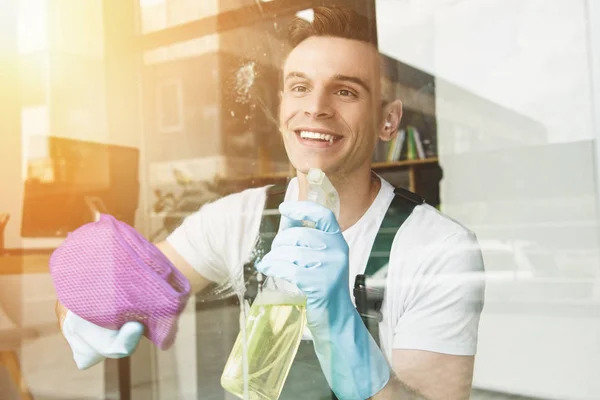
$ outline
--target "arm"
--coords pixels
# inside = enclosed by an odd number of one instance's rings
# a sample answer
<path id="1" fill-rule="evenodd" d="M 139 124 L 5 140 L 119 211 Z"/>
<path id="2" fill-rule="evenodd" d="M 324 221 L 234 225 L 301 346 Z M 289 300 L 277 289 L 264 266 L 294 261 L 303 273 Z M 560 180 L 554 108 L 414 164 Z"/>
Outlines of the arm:
<path id="1" fill-rule="evenodd" d="M 442 241 L 437 242 L 419 267 L 422 275 L 412 283 L 413 294 L 406 299 L 407 308 L 397 323 L 393 342 L 392 363 L 396 377 L 380 392 L 372 399 L 400 398 L 395 393 L 402 393 L 398 382 L 415 389 L 429 399 L 434 400 L 440 399 L 461 400 L 470 398 L 479 321 L 484 297 L 483 263 L 480 249 L 475 236 L 467 231 L 448 236 Z"/>
<path id="2" fill-rule="evenodd" d="M 228 196 L 213 203 L 205 204 L 196 212 L 188 216 L 164 241 L 155 245 L 190 283 L 191 294 L 197 293 L 208 286 L 209 282 L 224 283 L 239 277 L 235 268 L 241 265 L 240 260 L 249 255 L 256 239 L 247 233 L 257 231 L 260 223 L 260 211 L 264 203 L 264 187 Z M 90 322 L 76 315 L 57 302 L 56 311 L 62 332 L 73 352 L 76 363 L 80 369 L 85 369 L 100 362 L 105 358 L 119 358 L 131 355 L 145 331 L 144 325 L 137 321 L 126 322 L 118 330 L 106 329 Z M 112 262 L 108 256 L 107 263 Z"/>
<path id="3" fill-rule="evenodd" d="M 144 326 L 137 322 L 128 322 L 117 330 L 112 330 L 103 328 L 83 319 L 72 313 L 57 300 L 55 307 L 55 311 L 58 321 L 60 332 L 71 348 L 74 360 L 79 369 L 88 369 L 107 358 L 119 358 L 131 355 L 135 350 L 144 332 Z M 210 281 L 197 272 L 193 268 L 167 241 L 157 244 L 157 247 L 186 278 L 190 282 L 192 293 L 196 293 L 208 285 Z"/>
<path id="4" fill-rule="evenodd" d="M 223 213 L 218 210 L 224 207 L 215 203 L 205 205 L 196 212 L 184 219 L 183 223 L 172 232 L 167 240 L 154 244 L 184 276 L 191 283 L 191 295 L 196 294 L 208 286 L 211 282 L 208 276 L 199 273 L 182 254 L 183 253 L 206 270 L 212 267 L 216 269 L 224 264 L 217 254 L 213 254 L 214 245 L 210 241 L 216 236 L 211 227 L 218 225 L 225 225 L 223 221 L 215 220 L 221 218 Z M 68 310 L 57 300 L 55 310 L 61 329 Z M 179 251 L 168 241 L 177 244 Z M 199 252 L 203 258 L 198 257 Z"/>
<path id="5" fill-rule="evenodd" d="M 210 284 L 211 281 L 207 279 L 200 274 L 166 241 L 162 241 L 155 245 L 187 279 L 191 285 L 191 290 L 192 294 L 198 293 Z M 67 314 L 67 308 L 65 307 L 57 300 L 55 307 L 55 311 L 61 331 L 62 333 L 62 325 Z"/>
<path id="6" fill-rule="evenodd" d="M 156 243 L 157 247 L 187 279 L 191 285 L 191 295 L 202 291 L 210 282 L 224 283 L 232 276 L 230 268 L 237 268 L 241 265 L 240 260 L 249 256 L 254 246 L 256 237 L 248 234 L 250 232 L 258 232 L 266 193 L 265 188 L 255 188 L 224 197 L 214 202 L 205 204 L 198 210 L 185 218 L 181 224 L 162 242 Z M 56 311 L 58 317 L 67 312 L 61 304 L 57 304 Z"/>
<path id="7" fill-rule="evenodd" d="M 474 356 L 457 356 L 419 350 L 405 350 L 395 349 L 393 353 L 393 368 L 395 375 L 391 377 L 387 385 L 378 393 L 371 398 L 372 400 L 413 399 L 426 399 L 435 400 L 439 399 L 450 400 L 469 400 L 473 374 Z"/>
<path id="8" fill-rule="evenodd" d="M 195 294 L 201 291 L 209 285 L 211 281 L 203 276 L 192 267 L 173 247 L 173 246 L 166 241 L 163 241 L 156 244 L 157 247 L 186 278 L 191 283 L 191 293 Z"/>
<path id="9" fill-rule="evenodd" d="M 351 301 L 348 285 L 348 248 L 333 214 L 329 210 L 310 202 L 286 202 L 279 207 L 286 219 L 281 222 L 309 220 L 316 222 L 315 228 L 298 227 L 291 222 L 275 238 L 272 249 L 257 265 L 257 269 L 265 275 L 284 279 L 298 286 L 307 296 L 307 325 L 313 335 L 315 350 L 322 369 L 331 388 L 340 399 L 426 399 L 468 399 L 475 351 L 478 325 L 483 299 L 483 286 L 480 273 L 482 269 L 481 253 L 474 236 L 468 232 L 453 233 L 420 249 L 421 260 L 406 267 L 413 273 L 409 296 L 403 300 L 404 312 L 396 323 L 393 341 L 393 370 L 365 326 Z"/>

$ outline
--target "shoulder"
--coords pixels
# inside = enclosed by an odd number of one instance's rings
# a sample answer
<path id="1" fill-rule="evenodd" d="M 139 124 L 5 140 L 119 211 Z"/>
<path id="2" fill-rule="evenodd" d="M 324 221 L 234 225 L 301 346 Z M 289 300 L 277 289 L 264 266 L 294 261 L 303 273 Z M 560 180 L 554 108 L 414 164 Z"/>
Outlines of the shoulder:
<path id="1" fill-rule="evenodd" d="M 432 263 L 449 266 L 454 269 L 460 269 L 472 271 L 483 271 L 483 264 L 480 247 L 475 233 L 462 224 L 427 204 L 423 204 L 416 207 L 396 235 L 394 247 L 399 251 L 411 253 L 414 267 L 424 269 L 427 265 Z"/>
<path id="2" fill-rule="evenodd" d="M 221 219 L 229 224 L 238 221 L 249 218 L 253 218 L 261 215 L 264 205 L 268 186 L 267 187 L 253 188 L 227 195 L 202 206 L 198 213 L 209 219 Z"/>
<path id="3" fill-rule="evenodd" d="M 191 232 L 195 232 L 202 231 L 206 234 L 214 235 L 220 232 L 225 233 L 236 234 L 255 226 L 260 219 L 264 205 L 267 187 L 256 188 L 248 189 L 225 196 L 202 205 L 199 210 L 186 217 L 183 223 Z"/>
<path id="4" fill-rule="evenodd" d="M 207 206 L 214 208 L 225 207 L 223 208 L 232 207 L 240 207 L 242 206 L 256 203 L 262 205 L 265 200 L 267 190 L 267 186 L 263 187 L 247 189 L 225 196 L 207 204 Z"/>
<path id="5" fill-rule="evenodd" d="M 474 233 L 464 225 L 428 204 L 427 203 L 416 206 L 411 215 L 407 220 L 407 225 L 413 234 L 426 235 L 434 240 L 443 240 L 448 237 L 453 235 L 468 236 L 474 235 Z"/>
<path id="6" fill-rule="evenodd" d="M 475 237 L 474 233 L 459 222 L 448 216 L 427 203 L 423 203 L 415 206 L 413 210 L 397 232 L 396 241 L 400 240 L 411 244 L 412 245 L 423 243 L 441 242 L 454 236 L 465 237 Z M 395 187 L 380 177 L 382 185 L 380 194 L 376 200 L 377 202 L 381 197 L 381 204 L 386 204 L 386 207 L 381 207 L 382 210 L 387 209 L 395 195 Z"/>

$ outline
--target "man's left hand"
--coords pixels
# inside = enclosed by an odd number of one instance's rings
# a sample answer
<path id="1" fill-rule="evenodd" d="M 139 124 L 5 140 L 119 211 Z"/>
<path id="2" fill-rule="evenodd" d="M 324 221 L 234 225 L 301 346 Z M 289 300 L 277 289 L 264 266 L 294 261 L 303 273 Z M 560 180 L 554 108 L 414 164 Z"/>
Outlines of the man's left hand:
<path id="1" fill-rule="evenodd" d="M 266 275 L 286 280 L 296 285 L 307 296 L 307 324 L 314 338 L 315 349 L 324 373 L 330 386 L 339 399 L 366 399 L 381 390 L 389 380 L 390 373 L 388 364 L 362 321 L 351 300 L 349 288 L 349 250 L 334 214 L 328 209 L 313 202 L 283 202 L 279 208 L 282 215 L 283 230 L 276 236 L 271 250 L 256 267 L 258 271 Z M 303 220 L 315 222 L 315 228 L 302 227 Z"/>
<path id="2" fill-rule="evenodd" d="M 307 318 L 308 326 L 311 330 L 323 327 L 331 328 L 335 323 L 334 319 L 347 318 L 348 310 L 353 310 L 349 290 L 348 247 L 333 213 L 326 208 L 313 202 L 287 202 L 280 205 L 282 216 L 282 230 L 274 239 L 272 249 L 257 266 L 258 270 L 265 275 L 283 279 L 296 285 L 307 297 Z M 315 223 L 315 228 L 302 227 L 303 221 L 311 221 Z"/>

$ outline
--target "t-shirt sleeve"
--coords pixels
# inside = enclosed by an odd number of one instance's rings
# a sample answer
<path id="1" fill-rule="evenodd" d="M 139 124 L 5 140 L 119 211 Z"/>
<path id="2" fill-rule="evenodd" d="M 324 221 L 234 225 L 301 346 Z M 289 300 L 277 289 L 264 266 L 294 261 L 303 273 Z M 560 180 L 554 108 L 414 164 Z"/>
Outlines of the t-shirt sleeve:
<path id="1" fill-rule="evenodd" d="M 480 248 L 475 235 L 468 231 L 452 234 L 434 246 L 424 259 L 417 273 L 411 278 L 412 282 L 404 282 L 405 287 L 409 287 L 409 294 L 405 297 L 404 312 L 398 321 L 394 330 L 393 349 L 415 349 L 455 355 L 475 355 L 477 346 L 478 327 L 484 300 L 485 283 L 483 261 Z"/>
<path id="2" fill-rule="evenodd" d="M 219 248 L 219 243 L 223 243 L 223 238 L 226 234 L 226 217 L 219 204 L 223 200 L 219 200 L 214 203 L 210 203 L 203 206 L 196 212 L 186 217 L 181 224 L 167 237 L 167 241 L 200 275 L 214 282 L 221 283 L 227 280 L 228 276 L 227 264 L 223 253 Z"/>

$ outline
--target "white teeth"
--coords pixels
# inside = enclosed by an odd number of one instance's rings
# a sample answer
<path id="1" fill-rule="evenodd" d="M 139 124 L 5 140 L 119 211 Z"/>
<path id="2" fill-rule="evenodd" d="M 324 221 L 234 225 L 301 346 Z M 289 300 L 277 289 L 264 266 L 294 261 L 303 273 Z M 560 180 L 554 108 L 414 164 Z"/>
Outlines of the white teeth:
<path id="1" fill-rule="evenodd" d="M 327 134 L 318 133 L 309 131 L 300 131 L 300 136 L 303 138 L 317 139 L 327 141 L 331 144 L 333 144 L 334 138 L 334 136 Z"/>

